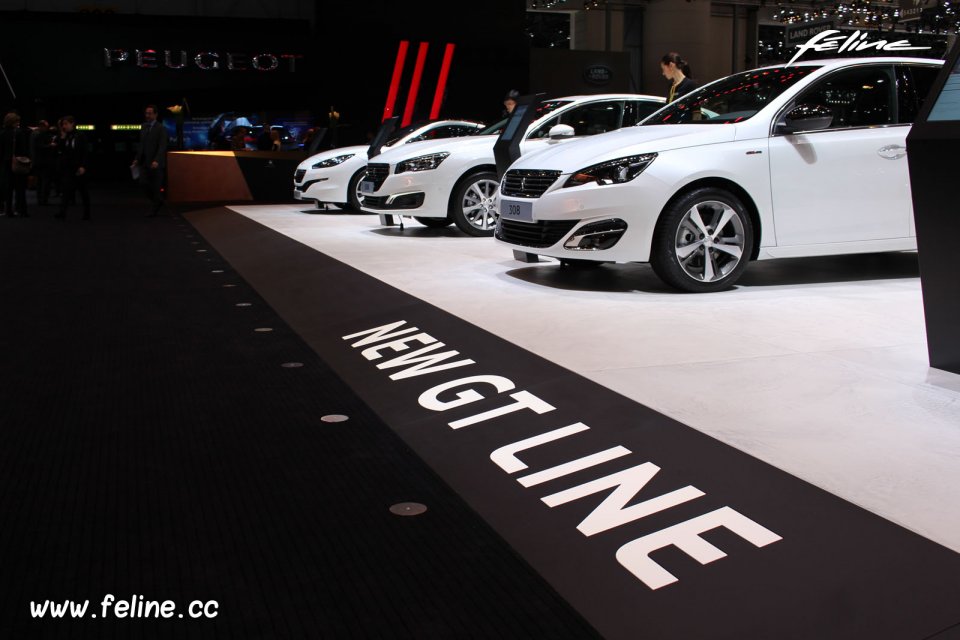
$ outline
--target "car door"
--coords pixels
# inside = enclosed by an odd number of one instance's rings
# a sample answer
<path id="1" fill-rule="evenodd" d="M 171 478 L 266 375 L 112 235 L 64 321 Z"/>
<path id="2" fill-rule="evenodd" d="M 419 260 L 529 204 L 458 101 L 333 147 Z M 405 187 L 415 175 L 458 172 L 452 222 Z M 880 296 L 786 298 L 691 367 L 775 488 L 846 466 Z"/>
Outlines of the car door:
<path id="1" fill-rule="evenodd" d="M 898 123 L 895 74 L 891 64 L 873 64 L 853 67 L 830 73 L 799 95 L 779 118 L 796 105 L 819 105 L 831 110 L 834 119 L 827 129 L 791 134 L 772 134 L 769 144 L 772 199 L 777 245 L 785 246 L 851 242 L 907 237 L 910 229 L 911 206 L 905 142 L 910 125 Z"/>
<path id="2" fill-rule="evenodd" d="M 550 118 L 535 128 L 521 143 L 521 153 L 525 154 L 549 144 L 556 144 L 563 141 L 615 130 L 620 128 L 623 116 L 623 99 L 619 100 L 603 100 L 584 103 L 564 110 Z M 574 130 L 574 136 L 565 139 L 553 140 L 549 139 L 549 129 L 558 124 L 570 125 Z"/>

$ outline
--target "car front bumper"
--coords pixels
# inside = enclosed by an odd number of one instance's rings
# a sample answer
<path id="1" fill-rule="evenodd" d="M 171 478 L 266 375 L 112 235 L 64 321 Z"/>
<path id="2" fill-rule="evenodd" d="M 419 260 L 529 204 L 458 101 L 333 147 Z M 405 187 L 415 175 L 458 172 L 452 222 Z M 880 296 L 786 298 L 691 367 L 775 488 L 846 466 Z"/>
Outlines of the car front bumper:
<path id="1" fill-rule="evenodd" d="M 363 194 L 362 210 L 371 213 L 392 213 L 419 217 L 446 218 L 448 214 L 449 186 L 436 179 L 436 173 L 431 171 L 397 173 L 390 173 L 375 191 Z"/>
<path id="2" fill-rule="evenodd" d="M 653 234 L 657 219 L 668 198 L 666 185 L 655 179 L 642 175 L 629 183 L 614 185 L 586 185 L 570 188 L 553 188 L 537 199 L 500 196 L 498 205 L 501 214 L 495 235 L 497 241 L 517 251 L 558 258 L 612 262 L 649 262 Z M 610 248 L 577 249 L 563 246 L 574 237 L 620 226 L 627 227 L 613 238 L 608 230 L 605 237 L 615 240 Z M 563 184 L 570 175 L 566 174 L 560 176 L 555 184 Z"/>

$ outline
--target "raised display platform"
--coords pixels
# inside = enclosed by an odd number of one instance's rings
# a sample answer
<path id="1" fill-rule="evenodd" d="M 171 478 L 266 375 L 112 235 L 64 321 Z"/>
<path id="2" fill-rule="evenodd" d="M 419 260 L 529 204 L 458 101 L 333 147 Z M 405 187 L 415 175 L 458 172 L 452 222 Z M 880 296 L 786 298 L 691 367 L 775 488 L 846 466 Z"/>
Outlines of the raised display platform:
<path id="1" fill-rule="evenodd" d="M 167 200 L 172 203 L 233 202 L 292 202 L 292 176 L 296 167 L 306 156 L 306 152 L 231 151 L 184 151 L 168 153 L 168 183 Z"/>

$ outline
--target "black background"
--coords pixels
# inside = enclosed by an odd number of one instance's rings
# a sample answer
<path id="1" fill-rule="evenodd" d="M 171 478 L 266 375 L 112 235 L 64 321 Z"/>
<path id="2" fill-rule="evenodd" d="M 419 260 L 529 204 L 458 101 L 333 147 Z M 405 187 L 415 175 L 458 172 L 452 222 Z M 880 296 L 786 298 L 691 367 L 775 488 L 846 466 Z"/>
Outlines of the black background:
<path id="1" fill-rule="evenodd" d="M 526 90 L 529 47 L 523 36 L 524 4 L 513 0 L 493 0 L 477 6 L 431 0 L 415 2 L 318 3 L 315 24 L 302 20 L 285 20 L 82 14 L 0 13 L 5 36 L 0 40 L 0 58 L 18 96 L 14 101 L 6 87 L 0 88 L 0 109 L 17 108 L 31 125 L 39 118 L 53 119 L 70 112 L 80 121 L 100 126 L 117 122 L 139 122 L 146 102 L 168 107 L 186 97 L 195 115 L 212 115 L 231 110 L 264 113 L 310 110 L 321 127 L 326 125 L 328 108 L 334 105 L 341 115 L 341 144 L 362 142 L 379 124 L 400 39 L 410 40 L 411 45 L 397 107 L 402 110 L 419 41 L 431 42 L 415 116 L 428 116 L 445 43 L 457 44 L 442 115 L 491 121 L 501 115 L 503 95 L 510 89 Z M 145 49 L 257 53 L 302 53 L 295 72 L 245 72 L 155 69 L 139 69 L 130 64 L 106 69 L 103 60 L 103 48 Z"/>

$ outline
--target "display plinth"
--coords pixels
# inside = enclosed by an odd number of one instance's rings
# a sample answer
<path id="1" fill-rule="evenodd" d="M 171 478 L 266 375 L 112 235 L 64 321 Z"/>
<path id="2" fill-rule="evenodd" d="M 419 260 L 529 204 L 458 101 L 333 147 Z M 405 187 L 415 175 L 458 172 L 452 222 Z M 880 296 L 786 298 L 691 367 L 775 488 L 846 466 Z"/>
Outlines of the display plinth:
<path id="1" fill-rule="evenodd" d="M 960 374 L 960 264 L 957 259 L 960 234 L 960 208 L 956 186 L 950 178 L 956 163 L 956 151 L 960 141 L 960 44 L 954 46 L 943 71 L 932 89 L 907 139 L 908 158 L 918 247 L 930 366 Z"/>
<path id="2" fill-rule="evenodd" d="M 237 151 L 187 151 L 169 153 L 167 157 L 168 165 L 168 201 L 177 203 L 190 202 L 284 202 L 293 200 L 293 175 L 297 166 L 304 158 L 304 152 Z"/>

